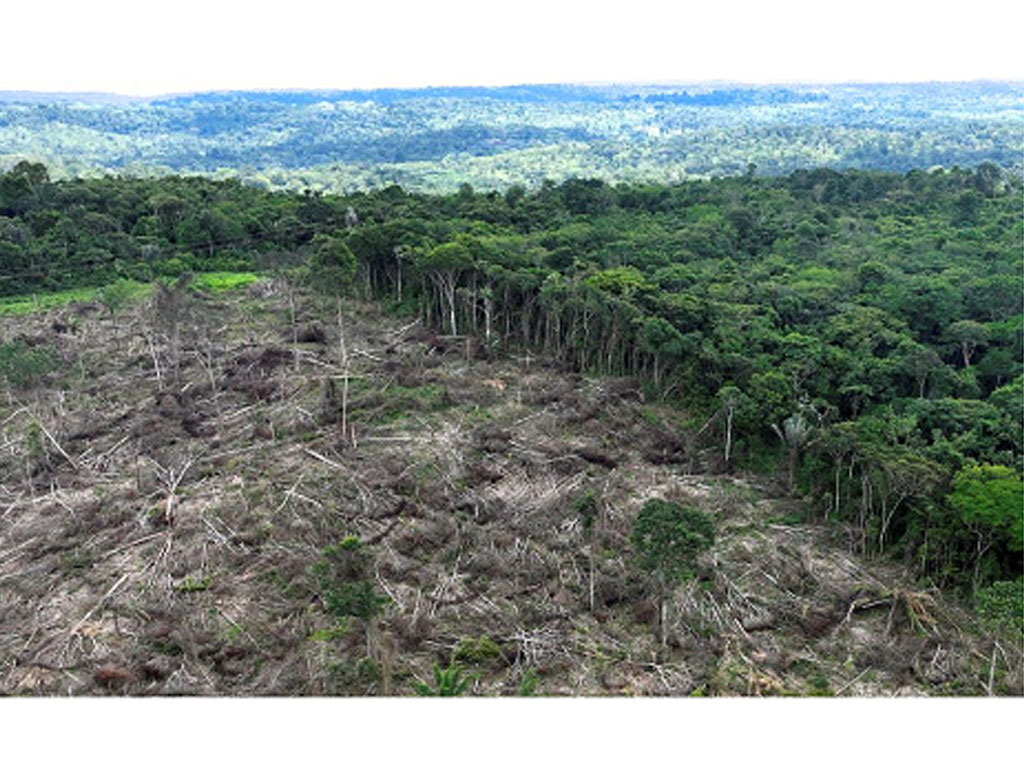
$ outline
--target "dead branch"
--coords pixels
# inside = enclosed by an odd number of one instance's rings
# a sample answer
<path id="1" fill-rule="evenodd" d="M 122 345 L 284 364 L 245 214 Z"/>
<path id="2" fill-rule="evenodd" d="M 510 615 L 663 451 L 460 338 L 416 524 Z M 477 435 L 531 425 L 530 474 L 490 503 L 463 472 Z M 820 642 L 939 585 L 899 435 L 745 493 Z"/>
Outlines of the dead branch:
<path id="1" fill-rule="evenodd" d="M 165 521 L 167 525 L 173 525 L 173 512 L 176 490 L 195 460 L 195 457 L 188 457 L 182 466 L 176 470 L 172 467 L 164 467 L 149 456 L 149 460 L 156 466 L 158 476 L 163 484 L 167 493 L 165 505 Z"/>
<path id="2" fill-rule="evenodd" d="M 72 467 L 77 471 L 78 467 L 77 463 L 69 456 L 45 426 L 39 418 L 33 416 L 35 422 L 40 428 L 40 429 L 53 445 L 61 456 L 65 458 Z"/>
<path id="3" fill-rule="evenodd" d="M 159 531 L 159 532 L 147 535 L 115 548 L 98 556 L 101 560 L 128 549 L 151 540 L 160 536 L 164 535 L 164 531 Z"/>
<path id="4" fill-rule="evenodd" d="M 322 455 L 308 448 L 303 448 L 304 452 L 333 468 L 339 471 L 345 471 L 345 468 L 341 465 Z"/>
<path id="5" fill-rule="evenodd" d="M 100 599 L 70 631 L 68 634 L 69 637 L 73 636 L 80 628 L 128 578 L 130 574 L 125 573 Z"/>
<path id="6" fill-rule="evenodd" d="M 833 696 L 838 696 L 869 672 L 873 668 L 869 666 L 853 678 L 844 684 L 834 692 Z"/>

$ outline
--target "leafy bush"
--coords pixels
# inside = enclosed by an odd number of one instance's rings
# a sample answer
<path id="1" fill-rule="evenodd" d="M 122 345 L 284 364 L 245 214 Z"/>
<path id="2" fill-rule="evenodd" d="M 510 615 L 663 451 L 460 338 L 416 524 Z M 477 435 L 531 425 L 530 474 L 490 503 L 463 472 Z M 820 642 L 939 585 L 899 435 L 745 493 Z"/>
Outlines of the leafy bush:
<path id="1" fill-rule="evenodd" d="M 809 696 L 822 697 L 827 697 L 833 695 L 830 685 L 826 676 L 820 672 L 817 672 L 809 678 L 810 692 Z"/>
<path id="2" fill-rule="evenodd" d="M 581 494 L 572 504 L 572 511 L 580 517 L 584 532 L 589 533 L 592 528 L 598 513 L 598 500 L 597 495 L 593 489 L 588 489 Z"/>
<path id="3" fill-rule="evenodd" d="M 360 539 L 355 536 L 348 536 L 337 544 L 322 550 L 321 557 L 311 568 L 324 608 L 335 617 L 353 616 L 368 621 L 379 614 L 384 605 L 389 602 L 388 598 L 377 594 L 373 582 L 366 578 L 369 562 Z"/>
<path id="4" fill-rule="evenodd" d="M 31 346 L 21 340 L 0 345 L 0 377 L 14 390 L 28 390 L 38 385 L 46 374 L 56 369 L 60 363 L 57 351 L 51 345 Z"/>
<path id="5" fill-rule="evenodd" d="M 715 538 L 715 528 L 713 520 L 700 510 L 660 499 L 650 499 L 642 508 L 636 520 L 631 540 L 640 567 L 655 574 L 664 585 L 676 583 L 692 576 L 698 554 L 712 546 Z"/>
<path id="6" fill-rule="evenodd" d="M 367 580 L 362 580 L 354 582 L 347 582 L 329 587 L 322 592 L 322 598 L 325 608 L 333 615 L 338 617 L 353 616 L 364 620 L 368 620 L 376 616 L 389 601 L 387 597 L 379 595 L 375 592 L 373 583 Z"/>
<path id="7" fill-rule="evenodd" d="M 655 498 L 646 502 L 637 517 L 631 539 L 637 564 L 654 577 L 660 602 L 659 621 L 659 634 L 662 651 L 667 648 L 667 611 L 669 595 L 676 584 L 693 576 L 698 554 L 714 545 L 715 524 L 710 517 L 698 509 Z"/>
<path id="8" fill-rule="evenodd" d="M 111 316 L 115 315 L 129 303 L 133 297 L 140 292 L 141 286 L 129 280 L 122 279 L 98 289 L 96 296 L 102 305 L 106 308 Z"/>
<path id="9" fill-rule="evenodd" d="M 466 638 L 461 641 L 454 654 L 456 660 L 471 663 L 483 663 L 502 655 L 498 645 L 487 635 L 482 635 L 478 638 Z"/>
<path id="10" fill-rule="evenodd" d="M 977 464 L 964 467 L 953 479 L 953 491 L 948 498 L 950 505 L 960 514 L 967 525 L 979 526 L 1004 540 L 1011 551 L 1021 551 L 1024 546 L 1024 482 L 1013 468 L 998 465 Z"/>
<path id="11" fill-rule="evenodd" d="M 1019 635 L 1024 632 L 1024 576 L 1014 581 L 998 581 L 985 588 L 979 589 L 976 596 L 977 612 L 983 626 L 994 629 L 1010 630 Z"/>

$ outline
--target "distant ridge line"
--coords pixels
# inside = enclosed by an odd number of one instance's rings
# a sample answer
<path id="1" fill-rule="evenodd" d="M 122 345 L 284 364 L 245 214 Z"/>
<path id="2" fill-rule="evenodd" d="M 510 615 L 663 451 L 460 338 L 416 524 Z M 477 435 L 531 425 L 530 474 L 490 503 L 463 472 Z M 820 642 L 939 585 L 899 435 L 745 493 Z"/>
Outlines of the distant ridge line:
<path id="1" fill-rule="evenodd" d="M 572 100 L 567 96 L 586 97 L 578 100 L 606 100 L 625 96 L 678 94 L 681 90 L 694 89 L 701 93 L 730 90 L 741 90 L 767 93 L 796 88 L 813 91 L 841 88 L 994 86 L 1004 86 L 1017 90 L 1024 98 L 1024 80 L 982 78 L 962 81 L 879 82 L 873 81 L 756 83 L 720 80 L 657 82 L 548 83 L 499 85 L 465 85 L 410 87 L 339 88 L 265 88 L 217 89 L 175 92 L 152 95 L 135 95 L 98 91 L 60 91 L 0 90 L 0 103 L 44 104 L 48 103 L 133 104 L 162 104 L 232 98 L 271 99 L 275 97 L 308 97 L 311 103 L 320 100 L 390 101 L 411 98 L 508 98 L 513 96 L 532 101 L 544 96 Z"/>

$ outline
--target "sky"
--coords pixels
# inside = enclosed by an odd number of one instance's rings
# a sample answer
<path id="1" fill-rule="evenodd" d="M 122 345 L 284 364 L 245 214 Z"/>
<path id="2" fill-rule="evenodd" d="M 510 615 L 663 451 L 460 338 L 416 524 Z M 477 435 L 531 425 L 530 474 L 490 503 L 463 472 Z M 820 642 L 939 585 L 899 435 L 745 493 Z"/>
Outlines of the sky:
<path id="1" fill-rule="evenodd" d="M 897 0 L 862 0 L 857 3 L 797 0 L 670 2 L 647 0 L 518 0 L 498 3 L 475 0 L 282 1 L 182 0 L 173 3 L 132 0 L 38 0 L 6 4 L 0 22 L 0 90 L 97 91 L 136 95 L 239 89 L 416 87 L 434 85 L 488 85 L 565 82 L 699 82 L 717 80 L 751 83 L 1024 79 L 1024 61 L 1018 39 L 1024 20 L 1024 4 L 995 0 L 908 2 Z"/>

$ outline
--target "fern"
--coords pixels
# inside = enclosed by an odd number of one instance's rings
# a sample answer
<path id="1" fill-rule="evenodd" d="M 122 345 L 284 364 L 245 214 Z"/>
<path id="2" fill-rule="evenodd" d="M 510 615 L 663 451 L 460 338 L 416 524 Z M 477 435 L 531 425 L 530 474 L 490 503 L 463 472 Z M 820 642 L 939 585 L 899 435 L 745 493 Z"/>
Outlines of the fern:
<path id="1" fill-rule="evenodd" d="M 418 683 L 415 687 L 417 694 L 424 696 L 433 696 L 452 697 L 462 695 L 473 679 L 472 675 L 466 676 L 461 666 L 452 661 L 446 669 L 441 669 L 439 665 L 435 663 L 434 672 L 435 688 L 431 687 L 425 683 Z"/>

